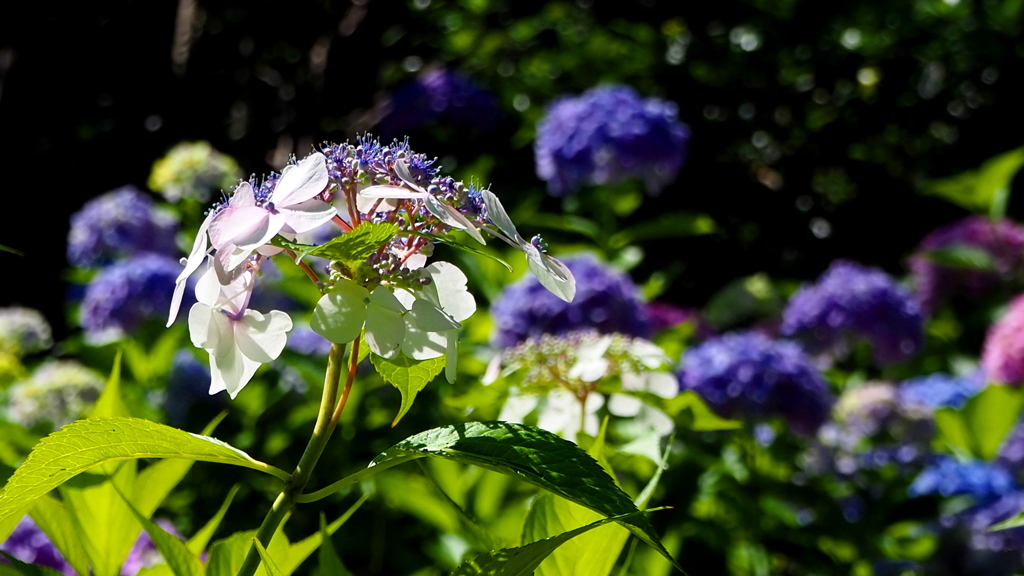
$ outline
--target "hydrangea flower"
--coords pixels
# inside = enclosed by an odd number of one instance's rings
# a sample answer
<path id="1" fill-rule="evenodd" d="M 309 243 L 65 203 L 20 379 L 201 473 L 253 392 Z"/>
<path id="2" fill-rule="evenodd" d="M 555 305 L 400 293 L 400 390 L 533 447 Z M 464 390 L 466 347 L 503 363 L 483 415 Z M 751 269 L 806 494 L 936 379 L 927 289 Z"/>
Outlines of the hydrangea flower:
<path id="1" fill-rule="evenodd" d="M 161 320 L 170 303 L 176 278 L 180 271 L 180 264 L 174 258 L 153 254 L 145 254 L 120 261 L 102 269 L 86 287 L 79 312 L 80 323 L 85 331 L 87 340 L 94 344 L 102 344 L 120 339 L 142 327 L 147 321 L 156 319 Z"/>
<path id="2" fill-rule="evenodd" d="M 128 255 L 148 252 L 173 256 L 177 252 L 176 239 L 178 228 L 177 222 L 172 216 L 159 210 L 150 197 L 134 187 L 126 186 L 90 200 L 72 216 L 68 240 L 67 258 L 72 265 L 83 267 L 94 267 L 101 266 Z"/>
<path id="3" fill-rule="evenodd" d="M 724 417 L 760 420 L 772 416 L 782 416 L 796 432 L 812 435 L 827 419 L 834 400 L 824 380 L 809 358 L 797 344 L 773 339 L 756 332 L 728 333 L 685 351 L 679 375 L 681 389 L 695 391 L 714 409 Z"/>
<path id="4" fill-rule="evenodd" d="M 590 328 L 602 333 L 618 333 L 641 338 L 649 337 L 651 333 L 649 318 L 638 287 L 625 275 L 587 255 L 565 259 L 564 263 L 576 280 L 576 294 L 572 302 L 567 302 L 551 294 L 535 277 L 527 277 L 505 288 L 491 308 L 495 326 L 491 340 L 494 345 L 503 349 L 543 334 L 563 334 L 576 330 Z"/>
<path id="5" fill-rule="evenodd" d="M 165 156 L 154 163 L 148 182 L 149 188 L 163 195 L 169 202 L 176 203 L 184 197 L 204 203 L 210 201 L 213 193 L 229 189 L 237 183 L 242 174 L 241 170 L 234 159 L 214 149 L 208 141 L 178 143 Z"/>
<path id="6" fill-rule="evenodd" d="M 961 495 L 970 495 L 980 503 L 990 503 L 1011 491 L 1016 490 L 1017 486 L 1010 473 L 1002 467 L 985 462 L 963 462 L 949 456 L 938 456 L 915 478 L 908 490 L 910 498 L 933 494 L 949 497 Z"/>
<path id="7" fill-rule="evenodd" d="M 913 276 L 916 296 L 925 310 L 930 311 L 947 296 L 960 295 L 970 298 L 981 297 L 1018 272 L 1024 261 L 1024 227 L 1009 220 L 994 221 L 983 216 L 973 215 L 934 230 L 922 239 L 908 263 Z M 979 252 L 981 257 L 990 261 L 991 269 L 971 269 L 936 262 L 932 254 L 937 251 L 958 249 Z"/>
<path id="8" fill-rule="evenodd" d="M 38 310 L 17 306 L 0 308 L 0 349 L 10 351 L 18 357 L 43 351 L 53 346 L 52 330 L 45 317 Z"/>
<path id="9" fill-rule="evenodd" d="M 1017 386 L 1024 384 L 1024 295 L 1020 295 L 1011 301 L 1004 316 L 989 328 L 982 351 L 981 366 L 986 378 L 990 381 Z"/>
<path id="10" fill-rule="evenodd" d="M 500 110 L 495 95 L 459 73 L 445 68 L 431 68 L 419 74 L 416 78 L 397 89 L 390 98 L 385 115 L 377 127 L 384 136 L 394 136 L 407 133 L 427 125 L 438 125 L 472 129 L 485 134 L 494 130 L 500 118 Z"/>
<path id="11" fill-rule="evenodd" d="M 921 350 L 924 339 L 924 320 L 920 307 L 907 291 L 900 287 L 892 277 L 878 269 L 865 267 L 849 261 L 838 260 L 834 262 L 818 280 L 816 284 L 802 287 L 790 300 L 783 314 L 782 335 L 800 337 L 813 350 L 831 349 L 841 351 L 850 335 L 865 339 L 873 345 L 875 360 L 881 363 L 892 363 L 905 360 Z"/>
<path id="12" fill-rule="evenodd" d="M 962 408 L 968 400 L 979 392 L 982 386 L 976 378 L 968 377 L 957 377 L 942 373 L 936 373 L 930 375 L 913 378 L 903 382 L 899 387 L 898 392 L 899 403 L 904 410 L 913 411 L 919 411 L 930 414 L 942 407 Z"/>
<path id="13" fill-rule="evenodd" d="M 38 526 L 30 516 L 25 515 L 7 539 L 0 543 L 0 550 L 26 563 L 47 567 L 69 576 L 75 576 L 76 572 L 59 551 L 49 538 Z"/>
<path id="14" fill-rule="evenodd" d="M 539 178 L 547 182 L 549 192 L 554 196 L 563 196 L 573 193 L 586 184 L 615 184 L 631 178 L 641 178 L 650 194 L 656 194 L 675 179 L 686 158 L 690 134 L 690 128 L 677 119 L 678 111 L 674 103 L 655 98 L 643 98 L 632 88 L 625 86 L 601 86 L 590 90 L 577 97 L 564 97 L 552 103 L 538 125 L 535 145 L 536 171 Z"/>
<path id="15" fill-rule="evenodd" d="M 6 391 L 6 418 L 27 427 L 46 424 L 55 429 L 83 416 L 99 396 L 106 382 L 100 374 L 74 361 L 68 360 L 47 361 L 39 367 L 26 380 L 17 382 Z"/>

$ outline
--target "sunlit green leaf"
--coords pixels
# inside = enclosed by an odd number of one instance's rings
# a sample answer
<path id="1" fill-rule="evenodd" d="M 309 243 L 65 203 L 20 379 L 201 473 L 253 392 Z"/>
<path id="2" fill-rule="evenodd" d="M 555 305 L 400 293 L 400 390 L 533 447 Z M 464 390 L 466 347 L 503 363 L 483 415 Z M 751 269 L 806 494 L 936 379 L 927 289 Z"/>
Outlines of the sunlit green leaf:
<path id="1" fill-rule="evenodd" d="M 285 576 L 274 560 L 260 542 L 254 536 L 253 542 L 262 560 L 264 566 L 270 576 Z"/>
<path id="2" fill-rule="evenodd" d="M 584 576 L 610 574 L 631 532 L 617 524 L 610 524 L 576 537 L 552 551 L 549 557 L 537 567 L 536 576 Z M 588 525 L 605 517 L 600 514 L 552 494 L 541 494 L 533 501 L 523 529 L 523 541 L 538 541 Z"/>
<path id="3" fill-rule="evenodd" d="M 685 212 L 672 212 L 623 230 L 612 235 L 608 241 L 609 248 L 618 249 L 639 242 L 656 239 L 673 238 L 710 234 L 716 231 L 717 227 L 715 222 L 708 214 Z"/>
<path id="4" fill-rule="evenodd" d="M 327 527 L 325 516 L 321 512 L 320 519 L 320 531 L 322 543 L 319 549 L 318 560 L 318 576 L 350 576 L 351 574 L 345 567 L 337 554 L 330 537 Z"/>
<path id="5" fill-rule="evenodd" d="M 89 574 L 88 558 L 85 550 L 74 526 L 72 517 L 62 501 L 47 495 L 39 499 L 33 507 L 30 513 L 34 521 L 61 553 L 78 574 Z"/>
<path id="6" fill-rule="evenodd" d="M 144 458 L 179 458 L 235 465 L 255 469 L 275 476 L 283 480 L 288 478 L 287 473 L 257 460 L 221 441 L 140 419 L 120 417 L 82 420 L 68 425 L 43 439 L 34 449 L 26 461 L 8 481 L 0 495 L 0 526 L 6 520 L 28 509 L 38 498 L 82 472 L 107 463 Z"/>
<path id="7" fill-rule="evenodd" d="M 973 397 L 959 410 L 949 407 L 938 410 L 934 415 L 939 439 L 958 451 L 975 457 L 982 460 L 990 460 L 995 457 L 1005 437 L 1018 421 L 1024 405 L 1024 390 L 1001 385 L 990 385 Z"/>
<path id="8" fill-rule="evenodd" d="M 367 289 L 347 279 L 340 279 L 330 291 L 322 297 L 314 310 L 310 323 L 311 328 L 329 341 L 342 344 L 354 341 L 361 333 L 366 317 L 370 294 Z"/>
<path id="9" fill-rule="evenodd" d="M 996 266 L 993 256 L 988 251 L 969 245 L 955 245 L 942 249 L 928 251 L 925 255 L 928 260 L 943 266 L 971 270 L 994 271 Z"/>
<path id="10" fill-rule="evenodd" d="M 131 548 L 142 529 L 129 508 L 118 494 L 118 490 L 131 491 L 135 484 L 136 474 L 136 461 L 112 462 L 95 469 L 103 473 L 87 473 L 74 476 L 59 486 L 61 497 L 66 506 L 76 534 L 88 557 L 94 576 L 117 576 Z M 103 526 L 104 530 L 96 530 L 95 526 Z"/>
<path id="11" fill-rule="evenodd" d="M 204 566 L 200 559 L 187 547 L 186 543 L 168 532 L 147 517 L 134 507 L 126 498 L 123 502 L 128 506 L 172 571 L 177 576 L 203 576 L 206 571 Z"/>
<path id="12" fill-rule="evenodd" d="M 12 565 L 8 566 L 0 562 L 0 576 L 63 576 L 62 573 L 47 567 L 32 564 L 28 564 L 0 550 L 0 554 Z"/>
<path id="13" fill-rule="evenodd" d="M 394 237 L 400 228 L 396 225 L 389 223 L 365 223 L 358 226 L 351 231 L 343 234 L 319 246 L 299 244 L 287 240 L 278 235 L 272 239 L 271 244 L 295 252 L 297 261 L 308 255 L 318 256 L 332 260 L 345 261 L 359 261 L 364 260 Z"/>
<path id="14" fill-rule="evenodd" d="M 995 206 L 1001 202 L 1005 203 L 1005 198 L 1000 198 L 1009 190 L 1013 178 L 1024 164 L 1024 146 L 993 157 L 983 163 L 979 168 L 946 178 L 926 181 L 919 186 L 922 193 L 941 197 L 971 211 L 982 214 L 1000 210 Z"/>
<path id="15" fill-rule="evenodd" d="M 412 406 L 418 393 L 438 375 L 444 368 L 446 360 L 444 356 L 426 360 L 416 360 L 400 355 L 392 359 L 387 359 L 375 354 L 371 356 L 371 362 L 384 380 L 392 385 L 400 391 L 402 398 L 401 408 L 392 423 L 392 428 L 396 425 Z"/>
<path id="16" fill-rule="evenodd" d="M 195 554 L 199 554 L 205 550 L 211 538 L 218 528 L 240 487 L 237 483 L 232 487 L 221 506 L 211 519 L 187 541 L 187 545 L 190 551 Z"/>

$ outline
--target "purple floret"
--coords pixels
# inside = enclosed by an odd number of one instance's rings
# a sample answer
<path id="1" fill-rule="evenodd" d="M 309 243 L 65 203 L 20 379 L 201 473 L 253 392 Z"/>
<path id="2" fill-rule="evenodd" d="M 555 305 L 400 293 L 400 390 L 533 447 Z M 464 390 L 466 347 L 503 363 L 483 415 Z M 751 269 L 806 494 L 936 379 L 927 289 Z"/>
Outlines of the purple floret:
<path id="1" fill-rule="evenodd" d="M 391 98 L 387 113 L 379 125 L 378 131 L 386 137 L 399 136 L 424 126 L 439 124 L 461 128 L 470 128 L 481 133 L 494 131 L 500 118 L 500 111 L 496 96 L 473 81 L 456 72 L 442 68 L 433 68 L 424 72 L 395 91 Z"/>
<path id="2" fill-rule="evenodd" d="M 678 110 L 674 103 L 656 98 L 643 98 L 632 88 L 625 86 L 601 86 L 588 91 L 578 97 L 564 97 L 552 103 L 538 125 L 535 145 L 536 171 L 539 178 L 547 182 L 550 195 L 557 196 L 570 195 L 586 184 L 616 184 L 632 178 L 642 178 L 650 194 L 656 194 L 675 179 L 686 158 L 690 136 L 690 128 L 677 119 Z"/>
<path id="3" fill-rule="evenodd" d="M 796 343 L 775 340 L 756 332 L 728 334 L 715 338 L 689 350 L 684 354 L 679 375 L 681 389 L 695 391 L 719 413 L 726 417 L 758 420 L 773 416 L 783 416 L 795 431 L 811 435 L 828 419 L 834 400 L 823 378 L 800 347 Z"/>
<path id="4" fill-rule="evenodd" d="M 638 288 L 627 275 L 617 271 L 589 256 L 582 256 L 567 259 L 563 262 L 573 274 L 576 281 L 576 295 L 571 303 L 565 302 L 550 292 L 532 275 L 506 288 L 492 307 L 491 311 L 495 326 L 491 341 L 496 347 L 504 349 L 543 334 L 560 335 L 576 330 L 590 328 L 602 333 L 618 333 L 634 337 L 647 338 L 651 331 L 649 319 Z"/>
<path id="5" fill-rule="evenodd" d="M 902 409 L 917 410 L 930 413 L 943 407 L 962 408 L 970 398 L 977 394 L 981 389 L 981 384 L 977 378 L 967 377 L 957 377 L 942 373 L 937 373 L 929 375 L 913 378 L 902 383 L 898 389 L 898 402 Z"/>
<path id="6" fill-rule="evenodd" d="M 924 339 L 924 319 L 919 305 L 892 277 L 879 269 L 865 267 L 852 262 L 839 260 L 834 262 L 815 284 L 801 288 L 790 300 L 783 314 L 782 334 L 802 339 L 812 351 L 841 350 L 850 335 L 865 339 L 873 345 L 875 360 L 884 365 L 904 361 L 921 350 Z"/>
<path id="7" fill-rule="evenodd" d="M 158 210 L 150 197 L 134 187 L 125 186 L 89 201 L 71 217 L 67 257 L 72 265 L 82 267 L 95 267 L 107 264 L 121 257 L 143 253 L 156 253 L 170 256 L 178 253 L 175 239 L 178 229 L 177 221 L 172 217 Z"/>
<path id="8" fill-rule="evenodd" d="M 916 296 L 926 312 L 930 312 L 945 298 L 953 296 L 976 298 L 983 296 L 1018 273 L 1024 260 L 1024 227 L 1014 222 L 1006 220 L 993 221 L 983 216 L 974 215 L 936 229 L 922 239 L 909 263 L 914 280 Z M 991 269 L 973 269 L 943 264 L 934 261 L 930 256 L 931 251 L 956 249 L 979 250 L 991 259 Z"/>
<path id="9" fill-rule="evenodd" d="M 85 290 L 80 311 L 81 324 L 89 340 L 95 343 L 103 343 L 115 340 L 138 329 L 148 320 L 156 318 L 164 322 L 169 308 L 176 279 L 183 267 L 174 258 L 152 254 L 144 254 L 131 259 L 118 262 L 102 269 Z"/>

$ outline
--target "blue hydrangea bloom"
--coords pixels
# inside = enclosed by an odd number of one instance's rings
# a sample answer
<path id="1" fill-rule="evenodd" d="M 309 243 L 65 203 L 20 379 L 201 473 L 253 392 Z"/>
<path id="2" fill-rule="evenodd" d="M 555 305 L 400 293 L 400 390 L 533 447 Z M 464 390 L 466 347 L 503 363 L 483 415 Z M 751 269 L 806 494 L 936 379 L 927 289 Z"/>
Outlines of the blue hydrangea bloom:
<path id="1" fill-rule="evenodd" d="M 901 407 L 907 409 L 919 409 L 924 411 L 931 412 L 943 407 L 962 408 L 968 400 L 980 391 L 982 385 L 977 379 L 969 377 L 957 377 L 942 373 L 936 373 L 930 375 L 913 378 L 902 383 L 898 390 L 898 401 Z"/>
<path id="2" fill-rule="evenodd" d="M 223 395 L 210 395 L 208 391 L 211 378 L 207 362 L 200 362 L 189 350 L 180 350 L 175 353 L 168 376 L 162 402 L 163 409 L 172 425 L 182 427 L 188 422 L 190 414 L 197 405 L 209 405 L 219 410 L 224 404 Z"/>
<path id="3" fill-rule="evenodd" d="M 152 318 L 164 320 L 169 308 L 176 279 L 181 271 L 181 264 L 173 258 L 154 254 L 144 254 L 111 265 L 101 270 L 85 290 L 80 310 L 80 321 L 88 339 L 95 343 L 104 343 L 118 339 L 142 326 L 144 322 Z"/>
<path id="4" fill-rule="evenodd" d="M 723 416 L 756 420 L 772 416 L 783 416 L 795 431 L 806 434 L 812 434 L 828 419 L 834 400 L 823 378 L 809 358 L 796 343 L 772 339 L 758 332 L 742 332 L 719 336 L 685 352 L 679 374 L 681 389 L 695 391 Z"/>
<path id="5" fill-rule="evenodd" d="M 1003 467 L 986 462 L 962 462 L 950 456 L 938 456 L 915 478 L 908 490 L 909 496 L 914 497 L 936 494 L 946 497 L 965 495 L 973 496 L 978 504 L 987 504 L 1019 489 L 1010 472 Z"/>
<path id="6" fill-rule="evenodd" d="M 838 260 L 834 262 L 815 284 L 801 288 L 790 300 L 783 314 L 782 334 L 803 339 L 811 350 L 840 349 L 845 343 L 845 339 L 851 334 L 864 339 L 873 344 L 875 361 L 882 363 L 892 363 L 904 360 L 921 350 L 924 338 L 924 319 L 918 302 L 890 276 L 879 269 L 865 267 L 849 261 Z"/>
<path id="7" fill-rule="evenodd" d="M 330 352 L 332 343 L 322 336 L 317 333 L 307 326 L 296 326 L 289 334 L 288 340 L 286 344 L 286 348 L 305 356 L 320 357 L 326 357 Z"/>
<path id="8" fill-rule="evenodd" d="M 74 570 L 57 549 L 53 543 L 31 518 L 26 515 L 19 523 L 9 537 L 0 544 L 0 550 L 26 563 L 48 567 L 61 573 L 71 576 L 76 574 Z"/>
<path id="9" fill-rule="evenodd" d="M 631 178 L 642 178 L 650 194 L 656 194 L 675 179 L 686 158 L 691 129 L 677 119 L 678 110 L 674 103 L 654 98 L 643 99 L 633 88 L 625 86 L 601 86 L 588 91 L 578 97 L 564 97 L 552 103 L 538 125 L 535 146 L 536 172 L 539 178 L 547 182 L 549 191 L 553 196 L 563 196 L 573 193 L 585 184 L 615 184 Z"/>
<path id="10" fill-rule="evenodd" d="M 175 239 L 178 229 L 177 221 L 171 216 L 159 210 L 149 196 L 131 186 L 125 186 L 91 200 L 72 216 L 68 240 L 67 258 L 72 265 L 83 267 L 101 266 L 127 255 L 149 252 L 174 256 L 178 251 Z"/>
<path id="11" fill-rule="evenodd" d="M 567 303 L 549 292 L 534 276 L 528 276 L 506 288 L 493 305 L 491 311 L 494 322 L 492 344 L 503 349 L 513 346 L 530 338 L 546 334 L 559 335 L 588 327 L 602 333 L 619 333 L 631 336 L 645 338 L 651 333 L 649 318 L 638 288 L 627 275 L 617 271 L 589 256 L 567 258 L 564 263 L 574 275 L 576 282 L 576 294 L 573 302 Z"/>
<path id="12" fill-rule="evenodd" d="M 482 133 L 494 131 L 500 118 L 500 109 L 495 95 L 468 78 L 454 71 L 442 68 L 430 68 L 396 90 L 391 98 L 387 113 L 378 126 L 378 131 L 385 137 L 400 136 L 424 126 L 438 124 L 463 128 L 471 128 Z"/>

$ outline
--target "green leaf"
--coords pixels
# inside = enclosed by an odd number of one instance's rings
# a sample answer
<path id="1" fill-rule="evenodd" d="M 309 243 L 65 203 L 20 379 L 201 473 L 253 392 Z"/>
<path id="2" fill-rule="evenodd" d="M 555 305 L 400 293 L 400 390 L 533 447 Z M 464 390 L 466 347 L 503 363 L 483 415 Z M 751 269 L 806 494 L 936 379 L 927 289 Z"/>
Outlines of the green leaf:
<path id="1" fill-rule="evenodd" d="M 995 261 L 991 254 L 987 251 L 974 246 L 966 245 L 955 245 L 942 249 L 928 251 L 925 255 L 929 261 L 947 267 L 971 270 L 994 271 L 996 266 Z"/>
<path id="2" fill-rule="evenodd" d="M 392 459 L 418 455 L 446 458 L 482 467 L 519 478 L 607 516 L 615 516 L 638 511 L 633 502 L 595 460 L 574 444 L 540 428 L 506 422 L 474 422 L 432 429 L 403 440 L 374 459 L 370 466 L 386 464 Z M 650 522 L 643 516 L 634 516 L 621 521 L 625 527 L 669 558 Z"/>
<path id="3" fill-rule="evenodd" d="M 285 576 L 280 569 L 257 538 L 254 537 L 252 540 L 262 560 L 263 564 L 270 576 Z"/>
<path id="4" fill-rule="evenodd" d="M 537 567 L 536 576 L 586 576 L 610 574 L 631 532 L 616 524 L 610 524 L 576 537 L 550 553 L 549 557 Z M 588 525 L 603 518 L 601 514 L 549 493 L 539 495 L 532 504 L 523 528 L 523 541 L 538 541 Z"/>
<path id="5" fill-rule="evenodd" d="M 219 526 L 239 489 L 240 485 L 237 484 L 232 487 L 221 506 L 212 518 L 198 531 L 188 540 L 187 545 L 190 551 L 194 554 L 199 554 L 205 550 L 209 542 Z"/>
<path id="6" fill-rule="evenodd" d="M 631 523 L 641 512 L 635 512 L 601 519 L 582 527 L 542 540 L 518 547 L 492 551 L 462 565 L 453 572 L 450 576 L 530 576 L 545 559 L 560 546 L 572 539 L 588 531 L 612 522 Z"/>
<path id="7" fill-rule="evenodd" d="M 959 410 L 948 407 L 937 410 L 934 416 L 938 432 L 938 438 L 955 450 L 986 461 L 994 458 L 1006 436 L 1017 422 L 1024 407 L 1024 390 L 1000 385 L 989 385 L 971 399 Z"/>
<path id="8" fill-rule="evenodd" d="M 88 557 L 74 527 L 72 517 L 62 501 L 47 495 L 37 501 L 30 513 L 33 519 L 39 527 L 47 536 L 77 573 L 83 575 L 89 574 Z"/>
<path id="9" fill-rule="evenodd" d="M 290 476 L 283 471 L 252 458 L 245 453 L 219 440 L 189 433 L 170 427 L 140 419 L 120 417 L 82 420 L 68 425 L 40 441 L 23 465 L 13 474 L 0 494 L 0 526 L 6 520 L 26 510 L 41 496 L 84 471 L 102 464 L 141 458 L 179 458 L 235 465 L 261 471 L 285 480 Z"/>
<path id="10" fill-rule="evenodd" d="M 323 513 L 320 514 L 320 531 L 322 544 L 319 549 L 318 560 L 319 564 L 318 569 L 319 576 L 351 576 L 351 572 L 347 570 L 341 561 L 334 547 L 327 529 L 326 519 Z"/>
<path id="11" fill-rule="evenodd" d="M 10 562 L 11 566 L 0 563 L 0 576 L 63 576 L 63 574 L 48 567 L 26 563 L 0 550 L 0 554 Z"/>
<path id="12" fill-rule="evenodd" d="M 396 426 L 412 406 L 417 394 L 439 374 L 444 369 L 446 360 L 445 356 L 424 360 L 416 360 L 400 355 L 392 359 L 387 359 L 375 354 L 371 356 L 371 362 L 382 378 L 400 391 L 402 398 L 400 410 L 392 422 L 392 427 Z"/>
<path id="13" fill-rule="evenodd" d="M 172 571 L 177 576 L 203 576 L 206 571 L 204 565 L 196 555 L 191 552 L 184 541 L 169 533 L 135 508 L 125 496 L 121 494 L 124 502 L 149 536 L 153 543 Z"/>
<path id="14" fill-rule="evenodd" d="M 1010 189 L 1013 178 L 1024 164 L 1024 146 L 993 157 L 982 164 L 979 168 L 946 178 L 927 181 L 921 184 L 920 189 L 922 193 L 941 197 L 976 213 L 992 213 L 1001 217 L 999 203 L 1006 204 L 1005 196 Z"/>
<path id="15" fill-rule="evenodd" d="M 211 546 L 207 568 L 207 576 L 235 576 L 242 565 L 257 531 L 251 530 L 233 534 L 226 538 L 217 541 Z"/>
<path id="16" fill-rule="evenodd" d="M 636 397 L 644 402 L 661 410 L 671 417 L 678 426 L 695 431 L 709 431 L 737 429 L 742 427 L 742 422 L 726 419 L 714 413 L 711 409 L 698 394 L 690 390 L 684 391 L 671 398 L 665 398 L 649 392 L 628 390 L 621 390 L 617 393 Z"/>
<path id="17" fill-rule="evenodd" d="M 102 394 L 93 407 L 89 415 L 90 418 L 111 417 L 130 417 L 131 415 L 121 396 L 120 385 L 122 350 L 118 350 L 114 360 L 112 369 Z"/>
<path id="18" fill-rule="evenodd" d="M 119 489 L 126 492 L 132 491 L 136 478 L 136 461 L 109 463 L 104 467 L 96 467 L 101 473 L 84 473 L 69 479 L 59 487 L 61 496 L 69 513 L 72 525 L 89 559 L 89 563 L 95 576 L 118 576 L 123 564 L 142 528 L 118 493 Z M 103 530 L 96 530 L 96 526 L 102 526 Z"/>
<path id="19" fill-rule="evenodd" d="M 397 225 L 389 223 L 365 223 L 358 226 L 351 231 L 343 234 L 319 246 L 294 243 L 278 236 L 272 239 L 271 244 L 294 252 L 296 256 L 296 262 L 309 255 L 317 256 L 333 260 L 350 262 L 364 260 L 393 238 L 398 233 L 399 229 Z"/>
<path id="20" fill-rule="evenodd" d="M 672 212 L 623 230 L 611 236 L 608 240 L 608 246 L 613 249 L 618 249 L 642 241 L 666 238 L 676 238 L 709 234 L 715 232 L 717 228 L 715 221 L 708 214 L 687 212 Z"/>
<path id="21" fill-rule="evenodd" d="M 506 268 L 510 274 L 514 271 L 513 267 L 504 260 L 487 251 L 482 250 L 472 246 L 463 244 L 449 237 L 421 232 L 413 232 L 414 235 L 425 237 L 435 242 L 443 244 L 462 251 L 487 258 L 497 262 Z"/>
<path id="22" fill-rule="evenodd" d="M 370 292 L 365 288 L 348 279 L 340 279 L 329 292 L 324 295 L 317 303 L 309 325 L 314 331 L 333 343 L 345 344 L 353 341 L 360 336 L 367 316 L 367 308 L 370 302 Z"/>

